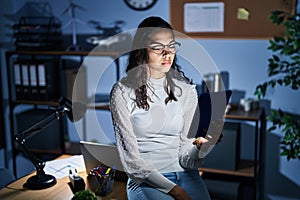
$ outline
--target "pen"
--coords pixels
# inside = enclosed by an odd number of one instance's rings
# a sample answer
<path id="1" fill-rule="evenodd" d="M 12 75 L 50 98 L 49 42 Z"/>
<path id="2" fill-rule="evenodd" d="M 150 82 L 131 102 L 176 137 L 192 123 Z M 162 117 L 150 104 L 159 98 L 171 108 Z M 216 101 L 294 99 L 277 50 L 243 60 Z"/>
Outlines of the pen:
<path id="1" fill-rule="evenodd" d="M 107 169 L 105 174 L 109 174 L 109 173 L 111 169 L 112 168 L 109 168 Z"/>
<path id="2" fill-rule="evenodd" d="M 98 169 L 100 174 L 102 174 L 102 171 L 103 169 L 100 165 L 99 169 Z"/>

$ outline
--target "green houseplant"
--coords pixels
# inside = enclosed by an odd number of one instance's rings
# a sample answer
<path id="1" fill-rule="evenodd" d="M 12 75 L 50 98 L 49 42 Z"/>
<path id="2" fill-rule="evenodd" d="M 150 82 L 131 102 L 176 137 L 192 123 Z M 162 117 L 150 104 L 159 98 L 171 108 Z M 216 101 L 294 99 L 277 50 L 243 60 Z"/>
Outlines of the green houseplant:
<path id="1" fill-rule="evenodd" d="M 270 16 L 270 20 L 275 24 L 284 26 L 286 32 L 281 36 L 275 36 L 273 39 L 269 40 L 269 44 L 268 49 L 272 51 L 273 55 L 268 60 L 268 74 L 269 80 L 268 80 L 261 84 L 257 85 L 256 89 L 254 93 L 259 99 L 265 97 L 268 89 L 278 86 L 291 88 L 293 90 L 300 90 L 300 14 L 290 14 L 283 11 L 273 11 Z M 300 159 L 300 120 L 295 118 L 295 117 L 279 108 L 278 110 L 272 110 L 270 115 L 266 118 L 273 124 L 267 131 L 272 131 L 279 128 L 283 134 L 283 138 L 280 145 L 281 151 L 281 155 L 287 157 L 287 160 L 294 159 Z"/>

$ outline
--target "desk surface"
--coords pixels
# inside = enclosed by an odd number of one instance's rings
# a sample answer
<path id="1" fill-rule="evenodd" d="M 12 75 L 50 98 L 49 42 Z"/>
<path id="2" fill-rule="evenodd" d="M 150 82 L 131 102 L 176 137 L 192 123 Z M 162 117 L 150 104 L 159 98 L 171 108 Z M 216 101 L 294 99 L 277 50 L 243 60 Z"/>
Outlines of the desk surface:
<path id="1" fill-rule="evenodd" d="M 0 190 L 0 199 L 6 200 L 21 200 L 19 199 L 27 200 L 25 199 L 38 200 L 42 199 L 44 200 L 49 199 L 58 200 L 70 200 L 74 195 L 69 185 L 69 177 L 65 177 L 61 179 L 57 179 L 57 184 L 49 188 L 40 190 L 31 190 L 23 188 L 23 184 L 27 181 L 28 178 L 35 174 L 34 173 L 23 177 L 10 184 L 6 187 Z M 115 181 L 114 183 L 113 192 L 105 196 L 96 196 L 101 200 L 108 200 L 112 199 L 117 200 L 126 200 L 126 183 L 122 182 Z M 86 172 L 82 172 L 78 174 L 85 179 L 86 189 L 89 189 Z M 67 156 L 62 156 L 65 157 Z"/>

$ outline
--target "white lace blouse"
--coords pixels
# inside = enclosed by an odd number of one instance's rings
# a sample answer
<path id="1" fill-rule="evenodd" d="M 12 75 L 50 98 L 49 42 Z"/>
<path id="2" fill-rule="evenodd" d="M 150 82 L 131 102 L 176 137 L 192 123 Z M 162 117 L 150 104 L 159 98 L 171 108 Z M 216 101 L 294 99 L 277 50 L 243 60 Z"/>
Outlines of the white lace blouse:
<path id="1" fill-rule="evenodd" d="M 120 82 L 116 83 L 111 92 L 110 108 L 112 113 L 114 127 L 117 145 L 121 160 L 125 170 L 130 178 L 137 182 L 144 182 L 166 193 L 167 193 L 176 185 L 165 177 L 160 173 L 176 172 L 199 167 L 202 161 L 199 150 L 192 144 L 193 138 L 188 138 L 191 125 L 197 105 L 197 94 L 194 86 L 181 81 L 175 80 L 173 81 L 183 90 L 175 89 L 175 94 L 178 100 L 170 102 L 166 105 L 164 102 L 167 95 L 163 88 L 166 78 L 156 79 L 150 78 L 148 83 L 151 87 L 146 91 L 151 100 L 149 103 L 150 107 L 148 111 L 137 107 L 135 100 L 135 94 L 133 89 L 127 87 Z"/>

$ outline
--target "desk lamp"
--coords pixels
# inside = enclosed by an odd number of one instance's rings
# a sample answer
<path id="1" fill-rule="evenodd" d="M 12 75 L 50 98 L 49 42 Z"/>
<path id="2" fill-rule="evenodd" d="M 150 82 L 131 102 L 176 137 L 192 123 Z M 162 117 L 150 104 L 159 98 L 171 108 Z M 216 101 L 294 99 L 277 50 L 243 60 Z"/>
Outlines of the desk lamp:
<path id="1" fill-rule="evenodd" d="M 36 190 L 48 188 L 54 186 L 57 182 L 55 177 L 49 174 L 45 174 L 44 169 L 46 162 L 34 156 L 25 146 L 26 139 L 33 136 L 41 131 L 50 125 L 55 121 L 63 117 L 66 112 L 68 117 L 72 122 L 73 122 L 82 118 L 85 112 L 86 108 L 84 104 L 78 103 L 72 104 L 72 102 L 64 97 L 61 97 L 58 102 L 59 102 L 59 106 L 55 107 L 50 105 L 48 109 L 54 112 L 48 116 L 40 121 L 39 121 L 32 126 L 25 130 L 20 133 L 16 134 L 15 139 L 18 143 L 25 156 L 32 162 L 36 169 L 36 175 L 30 177 L 24 185 L 25 188 Z M 80 111 L 77 114 L 76 119 L 73 115 L 72 108 Z"/>

